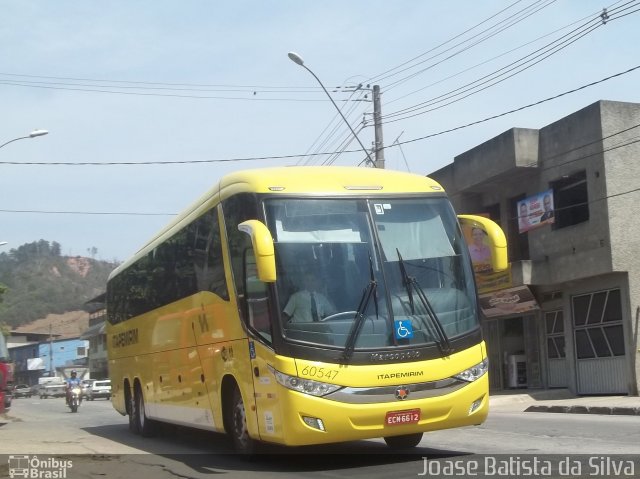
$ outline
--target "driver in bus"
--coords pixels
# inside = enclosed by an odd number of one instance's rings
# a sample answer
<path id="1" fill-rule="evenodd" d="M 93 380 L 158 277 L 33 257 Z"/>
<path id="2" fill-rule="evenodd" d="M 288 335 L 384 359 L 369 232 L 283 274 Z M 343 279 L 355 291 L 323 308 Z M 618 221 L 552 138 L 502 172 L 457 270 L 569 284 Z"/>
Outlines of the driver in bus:
<path id="1" fill-rule="evenodd" d="M 296 293 L 292 294 L 283 311 L 288 322 L 310 322 L 319 321 L 328 316 L 335 313 L 336 309 L 331 302 L 320 290 L 320 283 L 315 275 L 310 272 L 306 272 L 302 279 L 302 289 Z"/>

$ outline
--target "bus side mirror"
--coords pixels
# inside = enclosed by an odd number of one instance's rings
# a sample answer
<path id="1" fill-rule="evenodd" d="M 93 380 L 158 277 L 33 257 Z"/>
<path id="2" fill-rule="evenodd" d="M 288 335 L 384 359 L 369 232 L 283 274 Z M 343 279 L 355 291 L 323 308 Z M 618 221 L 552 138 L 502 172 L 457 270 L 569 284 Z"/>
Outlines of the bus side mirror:
<path id="1" fill-rule="evenodd" d="M 488 244 L 491 250 L 491 265 L 494 272 L 505 271 L 508 267 L 508 258 L 506 238 L 503 231 L 498 224 L 486 217 L 474 215 L 458 215 L 458 220 L 463 228 L 480 228 L 486 233 Z"/>
<path id="2" fill-rule="evenodd" d="M 276 271 L 273 239 L 267 227 L 261 222 L 257 220 L 248 220 L 238 225 L 238 230 L 247 234 L 250 236 L 254 252 L 258 277 L 263 282 L 276 282 Z"/>

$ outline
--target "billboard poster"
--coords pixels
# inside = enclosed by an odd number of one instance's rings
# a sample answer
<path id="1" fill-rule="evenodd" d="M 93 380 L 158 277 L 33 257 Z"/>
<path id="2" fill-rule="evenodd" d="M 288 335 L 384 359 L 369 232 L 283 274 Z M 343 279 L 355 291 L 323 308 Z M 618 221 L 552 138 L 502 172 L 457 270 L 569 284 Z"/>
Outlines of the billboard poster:
<path id="1" fill-rule="evenodd" d="M 493 271 L 491 261 L 491 250 L 488 244 L 487 233 L 480 225 L 469 226 L 465 225 L 463 227 L 463 232 L 469 251 L 475 274 L 476 273 L 489 273 Z"/>
<path id="2" fill-rule="evenodd" d="M 494 272 L 492 265 L 491 249 L 488 243 L 488 236 L 485 230 L 479 225 L 470 226 L 466 224 L 462 226 L 463 232 L 468 248 L 474 271 L 477 286 L 480 293 L 511 286 L 511 268 L 500 272 Z"/>
<path id="3" fill-rule="evenodd" d="M 481 308 L 486 318 L 495 318 L 505 316 L 510 316 L 527 312 L 538 310 L 539 306 L 530 290 L 526 285 L 505 289 L 486 294 L 480 294 L 479 299 Z"/>
<path id="4" fill-rule="evenodd" d="M 548 190 L 526 198 L 517 202 L 519 233 L 523 233 L 546 224 L 551 224 L 555 222 L 553 189 Z"/>
<path id="5" fill-rule="evenodd" d="M 39 357 L 37 358 L 27 358 L 27 370 L 45 370 L 44 359 Z"/>

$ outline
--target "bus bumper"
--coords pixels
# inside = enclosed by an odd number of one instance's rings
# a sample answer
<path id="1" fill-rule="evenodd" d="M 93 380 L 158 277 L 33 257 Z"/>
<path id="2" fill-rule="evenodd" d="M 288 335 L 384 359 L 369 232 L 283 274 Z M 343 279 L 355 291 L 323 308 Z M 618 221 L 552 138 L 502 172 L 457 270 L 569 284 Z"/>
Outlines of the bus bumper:
<path id="1" fill-rule="evenodd" d="M 296 446 L 331 443 L 410 434 L 481 424 L 487 418 L 489 407 L 488 374 L 484 374 L 481 378 L 449 394 L 417 400 L 409 400 L 370 404 L 355 404 L 339 402 L 308 395 L 283 388 L 280 404 L 281 430 L 272 437 L 266 433 L 260 438 L 264 441 Z M 411 411 L 412 417 L 419 411 L 419 419 L 414 423 L 404 424 L 402 411 Z M 392 421 L 394 425 L 388 425 L 386 419 L 388 413 L 399 413 L 400 419 Z"/>

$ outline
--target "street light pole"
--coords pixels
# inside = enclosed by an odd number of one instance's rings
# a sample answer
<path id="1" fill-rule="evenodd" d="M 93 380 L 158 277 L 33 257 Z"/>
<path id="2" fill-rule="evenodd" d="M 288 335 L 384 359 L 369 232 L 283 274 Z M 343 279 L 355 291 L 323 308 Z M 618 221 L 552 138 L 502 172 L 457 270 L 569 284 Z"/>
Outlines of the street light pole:
<path id="1" fill-rule="evenodd" d="M 15 141 L 26 139 L 33 138 L 46 135 L 49 133 L 47 130 L 34 130 L 27 136 L 19 137 L 6 142 L 6 143 L 1 144 L 0 147 L 1 148 Z"/>
<path id="2" fill-rule="evenodd" d="M 295 63 L 304 68 L 315 78 L 331 101 L 334 106 L 340 115 L 351 131 L 351 132 L 360 145 L 363 151 L 366 153 L 368 161 L 371 165 L 375 167 L 376 163 L 372 159 L 368 151 L 364 146 L 346 118 L 329 93 L 323 84 L 313 71 L 305 65 L 303 60 L 297 53 L 293 52 L 289 52 L 288 57 Z"/>

